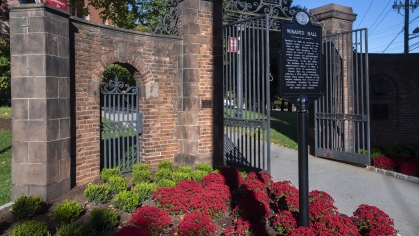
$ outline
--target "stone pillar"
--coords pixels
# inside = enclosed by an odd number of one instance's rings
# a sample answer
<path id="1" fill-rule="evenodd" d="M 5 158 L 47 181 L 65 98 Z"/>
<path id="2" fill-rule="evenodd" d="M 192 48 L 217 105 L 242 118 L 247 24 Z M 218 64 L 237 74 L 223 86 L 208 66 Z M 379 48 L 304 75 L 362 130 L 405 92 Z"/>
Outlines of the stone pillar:
<path id="1" fill-rule="evenodd" d="M 48 6 L 44 4 L 23 4 L 10 7 L 10 26 L 12 102 L 12 126 L 13 130 L 12 139 L 12 199 L 14 200 L 22 195 L 33 195 L 42 196 L 44 200 L 53 199 L 70 190 L 70 92 L 69 79 L 70 71 L 69 42 L 69 17 L 68 13 Z"/>
<path id="2" fill-rule="evenodd" d="M 183 38 L 183 69 L 182 108 L 179 112 L 179 123 L 178 132 L 183 135 L 179 140 L 179 147 L 180 153 L 175 159 L 175 164 L 183 164 L 194 165 L 203 162 L 211 163 L 215 166 L 223 163 L 223 116 L 222 93 L 222 71 L 223 67 L 222 44 L 222 0 L 185 0 L 180 3 L 180 8 L 182 16 L 181 35 Z"/>
<path id="3" fill-rule="evenodd" d="M 336 4 L 329 4 L 324 6 L 312 9 L 309 12 L 316 16 L 323 28 L 323 36 L 351 31 L 353 30 L 353 23 L 356 19 L 357 14 L 354 14 L 352 8 Z M 339 54 L 344 55 L 343 60 L 343 82 L 346 86 L 349 78 L 347 77 L 353 74 L 348 72 L 348 65 L 352 65 L 351 56 L 348 56 L 348 52 L 352 52 L 352 45 L 351 38 L 344 38 L 340 45 L 340 48 L 337 48 Z M 354 146 L 355 129 L 346 124 L 344 128 L 346 141 L 345 146 L 346 150 L 353 150 Z M 314 109 L 311 105 L 309 122 L 310 126 L 309 133 L 310 154 L 314 155 L 314 124 L 315 120 L 314 115 Z M 348 90 L 349 88 L 345 86 L 344 88 L 345 100 L 343 104 L 345 108 L 344 112 L 349 113 L 352 108 L 349 104 L 351 94 Z"/>
<path id="4" fill-rule="evenodd" d="M 312 9 L 309 12 L 317 17 L 320 22 L 323 29 L 323 35 L 328 35 L 347 31 L 351 31 L 353 28 L 353 23 L 356 19 L 357 14 L 354 14 L 352 8 L 332 3 L 324 6 Z"/>

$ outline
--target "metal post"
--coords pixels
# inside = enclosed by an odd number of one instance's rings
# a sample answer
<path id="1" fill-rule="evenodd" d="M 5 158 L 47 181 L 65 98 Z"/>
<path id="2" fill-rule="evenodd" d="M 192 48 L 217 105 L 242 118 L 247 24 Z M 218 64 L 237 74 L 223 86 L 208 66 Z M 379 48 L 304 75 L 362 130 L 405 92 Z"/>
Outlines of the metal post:
<path id="1" fill-rule="evenodd" d="M 408 54 L 409 52 L 409 7 L 409 0 L 405 0 L 405 20 L 404 43 L 404 54 Z"/>
<path id="2" fill-rule="evenodd" d="M 299 225 L 305 227 L 309 227 L 309 217 L 308 194 L 308 184 L 309 186 L 308 177 L 308 99 L 306 95 L 301 95 L 299 99 L 298 124 L 298 160 L 299 182 Z"/>
<path id="3" fill-rule="evenodd" d="M 237 85 L 237 97 L 238 99 L 237 104 L 236 117 L 238 118 L 242 118 L 242 114 L 243 94 L 243 60 L 242 62 L 243 56 L 243 47 L 244 49 L 243 42 L 243 35 L 242 31 L 244 28 L 244 26 L 240 25 L 237 27 L 238 33 L 238 40 L 237 44 L 238 48 L 238 54 L 237 52 L 238 58 L 238 63 L 237 80 L 238 78 Z"/>

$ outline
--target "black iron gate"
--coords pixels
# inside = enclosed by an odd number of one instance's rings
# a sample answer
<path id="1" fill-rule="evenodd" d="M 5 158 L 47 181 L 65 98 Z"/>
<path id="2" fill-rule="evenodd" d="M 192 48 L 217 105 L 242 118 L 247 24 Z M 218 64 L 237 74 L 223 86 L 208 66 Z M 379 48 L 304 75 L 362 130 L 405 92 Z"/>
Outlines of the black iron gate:
<path id="1" fill-rule="evenodd" d="M 269 44 L 269 15 L 255 17 L 225 25 L 223 35 L 225 44 L 224 55 L 224 79 L 223 83 L 224 95 L 224 156 L 227 163 L 231 165 L 237 165 L 270 171 L 270 67 Z"/>
<path id="2" fill-rule="evenodd" d="M 325 59 L 325 65 L 326 89 L 324 97 L 315 103 L 315 155 L 355 163 L 365 164 L 370 165 L 370 160 L 369 156 L 370 144 L 369 107 L 369 90 L 367 28 L 353 31 L 336 34 L 323 37 L 323 52 Z"/>
<path id="3" fill-rule="evenodd" d="M 123 173 L 131 170 L 132 165 L 140 161 L 139 144 L 139 134 L 142 133 L 142 115 L 139 111 L 138 102 L 138 86 L 130 86 L 116 79 L 103 84 L 101 88 L 101 168 L 108 168 L 119 167 Z"/>

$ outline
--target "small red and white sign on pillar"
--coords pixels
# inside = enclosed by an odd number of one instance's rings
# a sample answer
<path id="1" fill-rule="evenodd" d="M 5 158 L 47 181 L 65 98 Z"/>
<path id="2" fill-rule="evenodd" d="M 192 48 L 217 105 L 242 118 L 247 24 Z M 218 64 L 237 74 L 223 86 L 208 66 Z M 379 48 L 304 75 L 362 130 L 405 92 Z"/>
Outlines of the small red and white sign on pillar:
<path id="1" fill-rule="evenodd" d="M 236 53 L 238 52 L 237 43 L 237 37 L 229 37 L 228 40 L 228 52 L 232 52 Z"/>
<path id="2" fill-rule="evenodd" d="M 62 10 L 67 11 L 68 5 L 68 1 L 66 0 L 46 0 L 46 3 L 54 7 L 58 8 Z"/>

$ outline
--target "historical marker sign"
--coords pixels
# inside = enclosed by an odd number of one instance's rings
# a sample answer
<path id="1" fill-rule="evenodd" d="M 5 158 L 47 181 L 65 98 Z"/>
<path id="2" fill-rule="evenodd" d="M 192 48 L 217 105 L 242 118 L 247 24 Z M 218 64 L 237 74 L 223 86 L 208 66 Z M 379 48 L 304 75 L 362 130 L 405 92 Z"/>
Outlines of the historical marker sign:
<path id="1" fill-rule="evenodd" d="M 290 23 L 283 22 L 282 27 L 282 49 L 280 53 L 280 60 L 279 64 L 280 73 L 279 92 L 281 97 L 289 100 L 295 102 L 301 95 L 305 95 L 312 101 L 323 96 L 324 84 L 321 73 L 322 71 L 321 49 L 322 43 L 322 27 L 311 24 L 307 14 L 303 12 L 298 12 Z"/>

